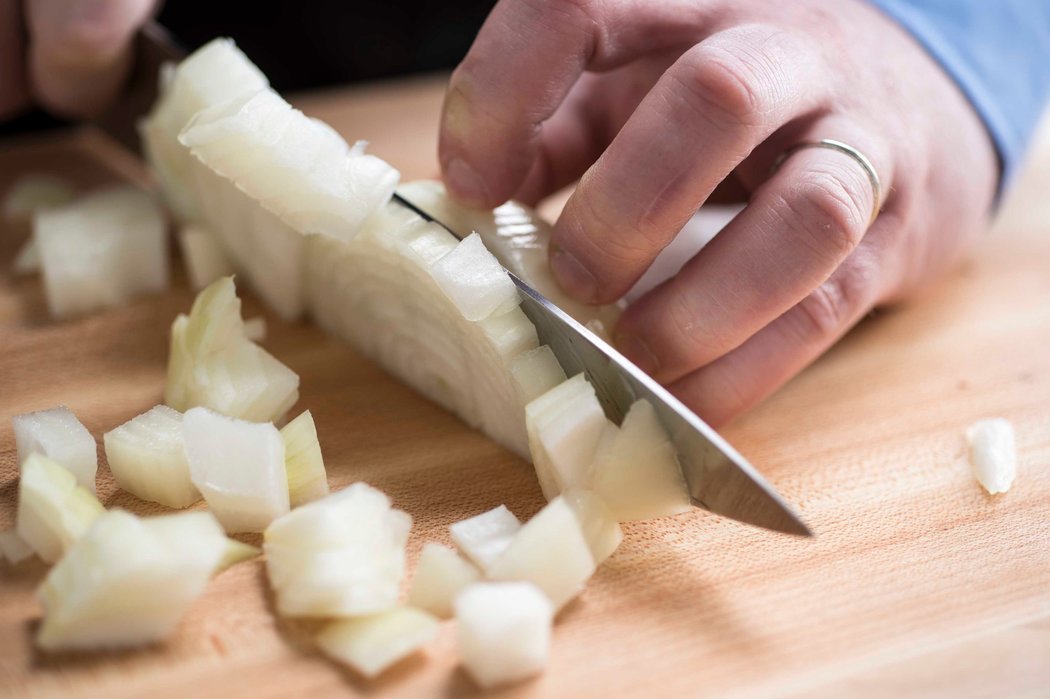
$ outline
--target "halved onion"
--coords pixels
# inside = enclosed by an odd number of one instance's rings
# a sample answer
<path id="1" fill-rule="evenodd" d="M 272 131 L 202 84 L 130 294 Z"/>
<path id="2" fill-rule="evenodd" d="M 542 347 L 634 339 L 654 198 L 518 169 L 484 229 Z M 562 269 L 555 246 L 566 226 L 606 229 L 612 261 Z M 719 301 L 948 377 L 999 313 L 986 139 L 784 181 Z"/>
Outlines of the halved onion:
<path id="1" fill-rule="evenodd" d="M 76 477 L 76 482 L 93 494 L 96 492 L 97 450 L 95 440 L 70 409 L 63 405 L 54 408 L 15 416 L 12 420 L 19 463 L 24 464 L 31 454 L 38 453 L 48 457 L 70 471 Z"/>
<path id="2" fill-rule="evenodd" d="M 487 571 L 503 552 L 521 527 L 520 521 L 504 504 L 490 510 L 470 518 L 455 523 L 449 526 L 451 537 L 460 551 L 478 566 L 482 571 Z"/>
<path id="3" fill-rule="evenodd" d="M 456 598 L 455 607 L 459 652 L 464 668 L 481 687 L 486 689 L 523 680 L 542 671 L 548 659 L 554 610 L 544 593 L 533 584 L 526 582 L 490 582 L 472 584 Z"/>
<path id="4" fill-rule="evenodd" d="M 104 446 L 109 466 L 119 486 L 137 497 L 175 508 L 185 508 L 201 499 L 201 494 L 191 480 L 183 433 L 183 415 L 169 406 L 159 405 L 104 434 Z"/>
<path id="5" fill-rule="evenodd" d="M 461 557 L 453 549 L 434 543 L 427 543 L 423 548 L 417 563 L 408 600 L 409 605 L 425 610 L 440 618 L 448 618 L 452 616 L 454 599 L 462 589 L 480 579 L 481 575 L 476 567 Z"/>
<path id="6" fill-rule="evenodd" d="M 215 516 L 228 532 L 260 532 L 278 518 L 289 511 L 289 495 L 284 459 L 284 444 L 278 431 L 271 423 L 254 423 L 225 416 L 205 408 L 198 407 L 185 412 L 182 427 L 191 480 L 204 497 Z"/>
<path id="7" fill-rule="evenodd" d="M 366 616 L 333 622 L 325 627 L 318 636 L 318 644 L 326 655 L 346 664 L 367 678 L 373 678 L 389 667 L 415 652 L 436 635 L 440 622 L 433 616 L 421 610 L 410 607 L 398 607 L 389 610 Z"/>
<path id="8" fill-rule="evenodd" d="M 280 430 L 285 449 L 285 461 L 290 501 L 292 508 L 320 498 L 329 494 L 326 472 L 312 414 L 306 410 Z"/>
<path id="9" fill-rule="evenodd" d="M 104 512 L 104 508 L 93 494 L 78 484 L 73 474 L 52 460 L 38 453 L 34 453 L 22 464 L 17 511 L 17 533 L 45 562 L 53 563 L 85 532 L 96 518 Z"/>

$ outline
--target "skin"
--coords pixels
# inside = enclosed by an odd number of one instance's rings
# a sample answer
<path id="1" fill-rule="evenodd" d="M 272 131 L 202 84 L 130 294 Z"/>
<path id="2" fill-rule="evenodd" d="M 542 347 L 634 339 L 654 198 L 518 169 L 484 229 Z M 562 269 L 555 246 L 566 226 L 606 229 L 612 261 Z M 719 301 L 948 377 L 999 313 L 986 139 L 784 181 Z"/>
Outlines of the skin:
<path id="1" fill-rule="evenodd" d="M 748 202 L 743 212 L 677 274 L 629 306 L 613 335 L 619 348 L 707 420 L 719 425 L 757 403 L 818 357 L 875 306 L 898 300 L 944 272 L 985 228 L 998 180 L 998 161 L 986 130 L 953 81 L 910 35 L 863 0 L 501 0 L 450 81 L 443 113 L 438 151 L 447 188 L 464 203 L 491 208 L 512 197 L 532 202 L 579 180 L 554 228 L 550 262 L 564 290 L 584 301 L 603 304 L 621 298 L 703 202 L 736 199 Z M 773 169 L 778 156 L 795 143 L 825 137 L 853 145 L 870 159 L 882 181 L 881 213 L 870 227 L 874 190 L 861 166 L 849 156 L 827 149 L 802 149 Z"/>

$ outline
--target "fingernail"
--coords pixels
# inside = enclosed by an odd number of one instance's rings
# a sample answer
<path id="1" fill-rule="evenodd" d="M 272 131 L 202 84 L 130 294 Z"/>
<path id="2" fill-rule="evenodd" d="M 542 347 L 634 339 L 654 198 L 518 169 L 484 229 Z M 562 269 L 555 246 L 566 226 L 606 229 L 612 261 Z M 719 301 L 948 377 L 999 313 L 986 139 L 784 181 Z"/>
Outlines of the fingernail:
<path id="1" fill-rule="evenodd" d="M 452 194 L 463 203 L 479 208 L 484 207 L 487 201 L 487 194 L 484 182 L 478 173 L 463 159 L 457 157 L 450 160 L 445 168 L 445 180 Z"/>
<path id="2" fill-rule="evenodd" d="M 628 333 L 616 333 L 614 340 L 616 347 L 628 358 L 647 374 L 653 375 L 660 369 L 660 362 L 647 343 L 638 336 Z"/>
<path id="3" fill-rule="evenodd" d="M 560 286 L 567 292 L 574 297 L 589 303 L 596 303 L 598 289 L 596 278 L 572 253 L 560 248 L 556 248 L 551 258 L 551 268 Z"/>

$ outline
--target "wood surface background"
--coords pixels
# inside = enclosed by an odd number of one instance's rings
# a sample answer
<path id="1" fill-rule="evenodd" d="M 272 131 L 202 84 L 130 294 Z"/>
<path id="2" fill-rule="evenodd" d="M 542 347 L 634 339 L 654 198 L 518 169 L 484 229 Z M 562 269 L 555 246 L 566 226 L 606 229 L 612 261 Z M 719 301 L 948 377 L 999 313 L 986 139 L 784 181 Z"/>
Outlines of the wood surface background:
<path id="1" fill-rule="evenodd" d="M 770 401 L 724 430 L 727 438 L 756 464 L 818 534 L 802 541 L 748 527 L 698 511 L 678 518 L 627 525 L 625 542 L 556 625 L 549 671 L 536 680 L 496 693 L 508 697 L 849 696 L 1050 697 L 1050 139 L 1050 132 L 988 239 L 949 277 L 902 307 L 876 313 Z M 457 665 L 451 624 L 429 650 L 369 684 L 322 658 L 311 648 L 310 625 L 276 619 L 261 560 L 229 569 L 214 580 L 169 643 L 135 652 L 50 657 L 33 650 L 31 639 L 41 611 L 32 593 L 46 571 L 37 561 L 4 571 L 0 580 L 0 695 L 95 697 L 369 696 L 406 698 L 475 696 L 478 692 Z M 283 324 L 271 315 L 267 348 L 302 375 L 300 408 L 313 410 L 333 487 L 363 479 L 384 490 L 415 518 L 409 561 L 428 539 L 448 543 L 447 524 L 503 503 L 525 518 L 543 503 L 530 468 L 308 324 Z M 27 230 L 11 225 L 0 231 L 0 528 L 13 524 L 18 484 L 11 416 L 60 404 L 69 405 L 96 437 L 161 401 L 169 324 L 192 301 L 178 262 L 172 291 L 108 313 L 59 324 L 48 319 L 38 279 L 10 277 L 10 261 Z M 297 103 L 398 166 L 406 179 L 435 174 L 434 136 L 443 80 L 432 78 L 302 97 Z M 59 172 L 87 187 L 141 175 L 137 164 L 96 136 L 84 134 L 0 143 L 0 192 L 26 172 Z M 998 414 L 1014 421 L 1020 450 L 1020 475 L 1008 495 L 988 497 L 970 476 L 963 431 L 974 419 Z M 153 508 L 116 489 L 100 449 L 99 494 L 104 504 L 147 513 Z M 247 293 L 246 316 L 265 312 Z"/>

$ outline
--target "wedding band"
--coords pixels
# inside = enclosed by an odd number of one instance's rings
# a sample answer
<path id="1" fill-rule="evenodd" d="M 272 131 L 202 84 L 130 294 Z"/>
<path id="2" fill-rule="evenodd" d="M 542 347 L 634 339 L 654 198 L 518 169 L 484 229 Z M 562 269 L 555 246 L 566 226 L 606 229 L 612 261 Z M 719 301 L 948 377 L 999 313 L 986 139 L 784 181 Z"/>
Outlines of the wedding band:
<path id="1" fill-rule="evenodd" d="M 869 222 L 869 226 L 875 221 L 881 209 L 881 183 L 878 175 L 872 163 L 865 155 L 855 148 L 843 142 L 831 139 L 822 139 L 815 141 L 807 141 L 801 142 L 787 149 L 778 157 L 773 166 L 775 172 L 785 160 L 793 154 L 801 150 L 811 148 L 826 148 L 840 152 L 852 158 L 862 167 L 871 185 L 874 196 L 873 208 Z"/>

